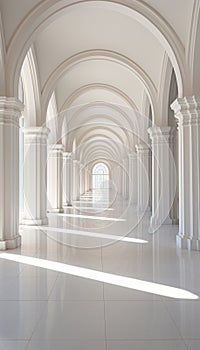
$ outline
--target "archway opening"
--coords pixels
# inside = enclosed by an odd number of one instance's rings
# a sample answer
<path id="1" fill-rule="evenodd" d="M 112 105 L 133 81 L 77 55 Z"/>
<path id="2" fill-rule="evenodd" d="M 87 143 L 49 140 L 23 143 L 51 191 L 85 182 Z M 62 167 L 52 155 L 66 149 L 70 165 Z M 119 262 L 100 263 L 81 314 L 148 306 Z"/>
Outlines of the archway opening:
<path id="1" fill-rule="evenodd" d="M 106 164 L 102 163 L 98 163 L 96 164 L 95 164 L 92 170 L 92 186 L 94 190 L 103 189 L 108 189 L 109 187 L 109 170 Z"/>

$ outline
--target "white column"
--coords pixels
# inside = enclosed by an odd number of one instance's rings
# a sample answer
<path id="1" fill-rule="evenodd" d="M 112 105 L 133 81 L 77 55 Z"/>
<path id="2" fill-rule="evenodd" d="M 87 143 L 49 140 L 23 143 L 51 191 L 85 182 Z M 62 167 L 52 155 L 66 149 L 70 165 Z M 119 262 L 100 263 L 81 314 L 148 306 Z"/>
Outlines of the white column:
<path id="1" fill-rule="evenodd" d="M 177 236 L 177 245 L 180 247 L 197 250 L 200 250 L 200 97 L 192 96 L 190 97 L 178 98 L 171 106 L 175 113 L 175 116 L 178 120 L 179 151 L 179 233 Z"/>
<path id="2" fill-rule="evenodd" d="M 125 161 L 126 177 L 126 187 L 125 185 L 126 197 L 124 198 L 129 199 L 129 184 L 130 180 L 129 171 L 129 160 L 128 157 Z"/>
<path id="3" fill-rule="evenodd" d="M 123 166 L 124 165 L 120 164 L 119 169 L 119 193 L 122 197 L 123 195 Z"/>
<path id="4" fill-rule="evenodd" d="M 63 205 L 66 206 L 72 206 L 72 153 L 68 152 L 63 152 Z"/>
<path id="5" fill-rule="evenodd" d="M 85 168 L 85 194 L 88 190 L 88 174 L 87 165 Z"/>
<path id="6" fill-rule="evenodd" d="M 93 186 L 92 179 L 93 181 L 92 177 L 91 168 L 88 168 L 88 178 L 89 190 L 91 190 Z"/>
<path id="7" fill-rule="evenodd" d="M 18 100 L 14 98 L 0 97 L 0 250 L 3 250 L 15 248 L 19 246 L 21 242 L 21 238 L 18 233 L 19 225 L 19 117 L 23 109 L 23 105 Z"/>
<path id="8" fill-rule="evenodd" d="M 137 192 L 138 188 L 137 177 L 137 155 L 135 154 L 129 154 L 129 170 L 130 182 L 129 180 L 130 186 L 129 190 L 130 198 L 130 203 L 133 205 L 137 205 Z"/>
<path id="9" fill-rule="evenodd" d="M 129 168 L 128 170 L 129 166 L 129 162 L 128 159 L 124 159 L 123 162 L 122 176 L 123 186 L 123 191 L 122 193 L 124 198 L 127 199 L 129 198 Z"/>
<path id="10" fill-rule="evenodd" d="M 80 196 L 80 161 L 76 160 L 73 160 L 73 200 L 78 200 Z"/>
<path id="11" fill-rule="evenodd" d="M 176 175 L 174 178 L 174 171 L 175 170 L 171 169 L 171 177 L 172 185 L 171 187 L 176 189 L 175 191 L 173 203 L 170 213 L 170 215 L 173 224 L 178 225 L 179 221 L 179 185 L 178 162 L 178 130 L 176 129 L 174 133 L 173 141 L 171 145 L 171 150 L 174 157 L 175 167 Z"/>
<path id="12" fill-rule="evenodd" d="M 87 179 L 86 182 L 87 186 L 87 190 L 88 192 L 91 188 L 90 187 L 90 172 L 89 167 L 87 167 L 86 174 Z"/>
<path id="13" fill-rule="evenodd" d="M 80 167 L 80 195 L 84 194 L 85 192 L 85 169 L 83 163 Z"/>
<path id="14" fill-rule="evenodd" d="M 140 212 L 144 212 L 144 211 L 149 209 L 149 178 L 148 174 L 149 164 L 149 149 L 147 145 L 143 144 L 138 144 L 137 146 L 136 144 L 137 160 L 137 168 L 138 188 L 138 209 Z"/>
<path id="15" fill-rule="evenodd" d="M 122 163 L 123 163 L 122 168 L 122 195 L 124 199 L 126 195 L 126 177 L 125 170 L 126 172 L 125 167 L 125 160 L 123 160 Z"/>
<path id="16" fill-rule="evenodd" d="M 81 170 L 80 161 L 77 161 L 77 183 L 76 190 L 77 188 L 76 194 L 76 198 L 79 199 L 80 197 L 80 172 Z"/>
<path id="17" fill-rule="evenodd" d="M 48 212 L 63 212 L 62 203 L 62 174 L 63 152 L 63 145 L 61 144 L 56 144 L 54 145 L 50 145 L 49 150 L 48 148 L 47 169 L 47 208 Z"/>
<path id="18" fill-rule="evenodd" d="M 82 175 L 83 189 L 82 193 L 83 195 L 86 191 L 86 182 L 85 178 L 86 176 L 85 165 L 82 170 Z"/>
<path id="19" fill-rule="evenodd" d="M 171 145 L 173 141 L 174 128 L 168 127 L 159 127 L 155 126 L 148 129 L 152 142 L 152 207 L 151 228 L 154 232 L 160 225 L 165 224 L 172 224 L 172 220 L 170 216 L 170 211 L 172 207 L 175 194 L 176 177 L 175 166 L 173 155 L 171 151 Z"/>
<path id="20" fill-rule="evenodd" d="M 46 215 L 47 209 L 47 187 L 46 183 L 47 153 L 47 138 L 49 133 L 49 129 L 45 127 L 32 127 L 28 128 L 24 128 L 24 195 L 24 217 L 22 221 L 23 224 L 30 225 L 39 224 L 37 225 L 47 224 L 48 220 Z"/>

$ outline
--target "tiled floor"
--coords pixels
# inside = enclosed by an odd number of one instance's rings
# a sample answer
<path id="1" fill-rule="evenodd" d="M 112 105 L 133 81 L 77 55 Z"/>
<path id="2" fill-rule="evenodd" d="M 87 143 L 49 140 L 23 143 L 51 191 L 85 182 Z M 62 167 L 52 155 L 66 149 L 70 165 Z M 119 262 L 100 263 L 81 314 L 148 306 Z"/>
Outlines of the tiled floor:
<path id="1" fill-rule="evenodd" d="M 93 193 L 83 196 L 80 202 L 73 203 L 76 208 L 65 209 L 65 215 L 49 214 L 49 227 L 21 227 L 22 241 L 21 248 L 0 253 L 0 350 L 133 350 L 200 350 L 200 300 L 195 296 L 200 296 L 200 253 L 176 249 L 175 236 L 178 230 L 177 226 L 163 226 L 153 235 L 148 233 L 149 221 L 148 213 L 142 219 L 133 208 L 119 198 L 113 201 L 111 195 Z M 36 258 L 31 260 L 25 257 Z"/>

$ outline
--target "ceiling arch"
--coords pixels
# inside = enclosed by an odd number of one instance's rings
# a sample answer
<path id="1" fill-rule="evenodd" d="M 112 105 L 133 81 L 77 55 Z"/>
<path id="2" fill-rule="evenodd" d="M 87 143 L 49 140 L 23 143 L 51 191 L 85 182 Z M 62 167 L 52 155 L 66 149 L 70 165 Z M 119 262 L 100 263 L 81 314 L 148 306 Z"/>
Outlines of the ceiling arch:
<path id="1" fill-rule="evenodd" d="M 94 84 L 89 84 L 85 85 L 74 91 L 72 95 L 71 95 L 67 98 L 62 106 L 61 105 L 60 112 L 61 112 L 68 108 L 75 103 L 75 105 L 79 105 L 80 104 L 75 102 L 84 94 L 91 91 L 98 90 L 108 91 L 116 95 L 119 99 L 119 101 L 124 101 L 120 103 L 118 102 L 119 105 L 124 105 L 124 103 L 132 108 L 136 110 L 137 110 L 137 107 L 132 99 L 123 91 L 118 88 L 113 86 L 109 84 L 97 83 L 92 83 Z"/>
<path id="2" fill-rule="evenodd" d="M 55 89 L 59 81 L 65 77 L 68 78 L 67 74 L 79 65 L 79 66 L 84 65 L 88 62 L 89 70 L 90 73 L 92 62 L 106 62 L 111 63 L 117 65 L 117 70 L 121 69 L 125 69 L 132 73 L 140 82 L 145 89 L 148 95 L 151 102 L 153 113 L 154 115 L 156 108 L 156 101 L 157 91 L 155 86 L 153 82 L 143 69 L 136 64 L 128 58 L 116 52 L 111 51 L 102 49 L 104 50 L 91 50 L 80 52 L 66 60 L 53 71 L 51 75 L 46 82 L 42 90 L 43 114 L 44 115 L 46 114 L 46 110 L 49 99 L 52 93 Z M 135 101 L 128 96 L 129 103 L 133 106 Z M 116 90 L 120 91 L 119 87 L 112 85 L 112 89 L 116 91 Z M 110 83 L 104 84 L 100 82 L 99 84 L 106 85 L 109 89 Z M 100 71 L 99 67 L 96 72 Z M 83 89 L 82 85 L 79 90 Z M 94 84 L 88 84 L 92 86 Z M 128 95 L 124 93 L 124 96 Z M 101 80 L 103 78 L 100 76 Z M 109 75 L 109 69 L 108 72 Z M 73 93 L 72 96 L 73 99 Z"/>
<path id="3" fill-rule="evenodd" d="M 74 113 L 70 113 L 70 115 L 66 114 L 65 116 L 67 119 L 68 129 L 71 130 L 75 124 L 77 126 L 83 124 L 87 119 L 88 121 L 88 116 L 106 116 L 107 119 L 116 123 L 120 126 L 136 133 L 139 129 L 140 122 L 134 112 L 134 110 L 127 110 L 118 106 L 114 105 L 110 103 L 100 102 L 94 102 L 92 103 L 88 103 L 87 105 L 79 106 L 74 109 Z"/>
<path id="4" fill-rule="evenodd" d="M 105 138 L 109 139 L 109 138 L 116 142 L 123 144 L 130 145 L 128 141 L 130 140 L 126 139 L 128 140 L 125 139 L 125 135 L 121 135 L 113 130 L 106 128 L 102 126 L 103 127 L 98 127 L 98 128 L 95 133 L 95 128 L 90 128 L 90 129 L 86 131 L 86 133 L 77 136 L 77 147 L 81 147 L 82 144 L 94 139 L 95 138 L 99 138 L 99 140 L 102 136 L 103 140 Z"/>
<path id="5" fill-rule="evenodd" d="M 163 46 L 167 52 L 171 60 L 177 77 L 179 92 L 179 96 L 183 96 L 183 90 L 188 88 L 187 78 L 187 67 L 185 67 L 184 48 L 178 36 L 170 25 L 154 9 L 143 2 L 139 2 L 134 0 L 131 3 L 127 0 L 123 1 L 114 1 L 69 1 L 65 7 L 62 1 L 58 1 L 52 7 L 50 2 L 40 3 L 20 25 L 11 39 L 8 45 L 8 65 L 10 69 L 8 73 L 10 77 L 8 84 L 8 93 L 13 95 L 16 87 L 16 80 L 18 80 L 22 63 L 28 49 L 36 36 L 45 28 L 71 7 L 82 5 L 84 3 L 107 7 L 107 8 L 111 6 L 114 10 L 132 18 L 140 23 L 152 33 Z M 14 86 L 13 84 L 13 76 L 15 76 Z M 16 60 L 12 59 L 16 56 Z"/>

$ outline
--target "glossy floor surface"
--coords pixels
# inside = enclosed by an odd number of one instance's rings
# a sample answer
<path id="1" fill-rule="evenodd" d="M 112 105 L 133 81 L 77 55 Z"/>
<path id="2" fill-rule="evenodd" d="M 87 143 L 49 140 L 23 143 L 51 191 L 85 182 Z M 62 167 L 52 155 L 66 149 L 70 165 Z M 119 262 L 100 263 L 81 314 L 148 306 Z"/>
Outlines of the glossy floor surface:
<path id="1" fill-rule="evenodd" d="M 73 203 L 73 207 L 65 208 L 64 214 L 49 214 L 49 227 L 29 227 L 21 226 L 22 244 L 20 248 L 0 253 L 0 349 L 5 350 L 65 350 L 200 350 L 200 344 L 200 269 L 200 256 L 199 252 L 176 249 L 175 237 L 179 227 L 167 225 L 163 226 L 154 234 L 149 234 L 149 217 L 148 212 L 142 217 L 125 201 L 104 190 L 91 192 L 82 196 L 81 200 Z"/>

